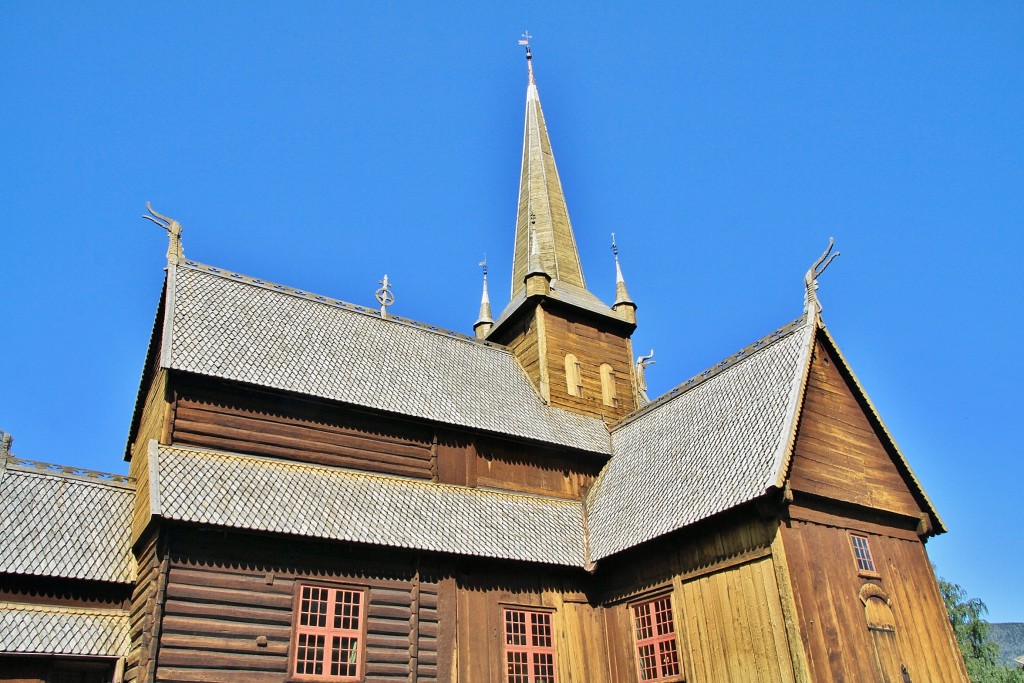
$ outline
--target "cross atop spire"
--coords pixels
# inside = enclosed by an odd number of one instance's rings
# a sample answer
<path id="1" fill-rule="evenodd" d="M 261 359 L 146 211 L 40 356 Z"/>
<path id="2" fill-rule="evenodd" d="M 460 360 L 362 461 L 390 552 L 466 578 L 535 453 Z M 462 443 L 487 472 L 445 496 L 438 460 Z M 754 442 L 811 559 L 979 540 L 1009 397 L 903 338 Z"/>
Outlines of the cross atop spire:
<path id="1" fill-rule="evenodd" d="M 532 66 L 532 54 L 530 46 L 530 41 L 533 37 L 526 30 L 519 41 L 519 45 L 525 47 L 525 53 L 527 61 L 529 78 L 529 85 L 535 85 Z"/>

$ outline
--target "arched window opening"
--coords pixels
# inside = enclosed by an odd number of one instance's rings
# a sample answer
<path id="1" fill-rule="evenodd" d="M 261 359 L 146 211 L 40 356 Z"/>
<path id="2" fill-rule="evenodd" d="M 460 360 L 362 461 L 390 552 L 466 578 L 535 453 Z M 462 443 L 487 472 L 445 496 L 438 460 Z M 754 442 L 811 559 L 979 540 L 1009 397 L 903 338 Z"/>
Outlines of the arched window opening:
<path id="1" fill-rule="evenodd" d="M 608 406 L 617 407 L 619 402 L 616 389 L 616 379 L 614 371 L 610 364 L 605 363 L 600 366 L 600 374 L 602 390 L 602 397 L 604 405 Z"/>
<path id="2" fill-rule="evenodd" d="M 583 393 L 583 388 L 581 378 L 580 364 L 576 357 L 572 354 L 565 355 L 565 370 L 567 387 L 567 391 L 569 395 L 577 397 L 582 397 Z"/>

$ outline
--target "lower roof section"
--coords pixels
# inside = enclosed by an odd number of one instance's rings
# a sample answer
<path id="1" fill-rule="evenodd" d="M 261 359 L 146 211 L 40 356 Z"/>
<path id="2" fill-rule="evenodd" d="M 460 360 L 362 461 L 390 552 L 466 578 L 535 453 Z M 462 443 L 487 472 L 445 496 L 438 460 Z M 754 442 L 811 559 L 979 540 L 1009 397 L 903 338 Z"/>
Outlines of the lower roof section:
<path id="1" fill-rule="evenodd" d="M 587 565 L 581 502 L 427 482 L 314 465 L 199 449 L 159 445 L 151 441 L 150 462 L 154 488 L 151 511 L 164 519 L 225 527 L 444 553 L 580 567 Z"/>
<path id="2" fill-rule="evenodd" d="M 0 601 L 0 654 L 34 654 L 109 657 L 113 658 L 125 656 L 129 648 L 129 614 L 124 610 L 30 604 Z"/>
<path id="3" fill-rule="evenodd" d="M 136 566 L 130 547 L 130 523 L 135 497 L 134 487 L 126 477 L 0 456 L 0 573 L 123 583 L 132 583 L 136 576 Z"/>

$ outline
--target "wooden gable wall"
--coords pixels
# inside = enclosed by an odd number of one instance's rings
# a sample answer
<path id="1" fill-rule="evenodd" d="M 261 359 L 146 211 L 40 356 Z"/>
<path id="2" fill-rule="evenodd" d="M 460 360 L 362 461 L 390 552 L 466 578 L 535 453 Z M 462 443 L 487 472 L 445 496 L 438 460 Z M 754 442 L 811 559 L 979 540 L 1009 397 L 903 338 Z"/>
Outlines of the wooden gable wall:
<path id="1" fill-rule="evenodd" d="M 928 507 L 922 495 L 912 491 L 913 481 L 825 333 L 817 334 L 788 479 L 793 496 L 781 529 L 782 549 L 789 572 L 801 636 L 813 681 L 870 681 L 901 683 L 908 681 L 966 681 L 966 673 L 949 624 L 922 538 L 931 528 Z M 858 569 L 851 543 L 851 533 L 865 538 L 873 556 L 875 571 Z M 877 628 L 878 610 L 890 616 L 884 628 Z"/>
<path id="2" fill-rule="evenodd" d="M 852 389 L 853 383 L 840 369 L 835 352 L 830 349 L 827 341 L 820 333 L 815 345 L 789 477 L 791 487 L 796 490 L 873 509 L 883 510 L 918 519 L 923 511 L 896 464 L 895 455 L 884 441 L 884 436 L 869 417 L 867 406 L 859 400 Z"/>

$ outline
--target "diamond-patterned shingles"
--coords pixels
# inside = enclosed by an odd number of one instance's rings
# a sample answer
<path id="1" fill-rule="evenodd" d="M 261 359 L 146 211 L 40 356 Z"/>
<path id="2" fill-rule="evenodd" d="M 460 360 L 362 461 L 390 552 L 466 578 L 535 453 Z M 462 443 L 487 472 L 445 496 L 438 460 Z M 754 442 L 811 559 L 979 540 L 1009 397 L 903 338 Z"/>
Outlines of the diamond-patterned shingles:
<path id="1" fill-rule="evenodd" d="M 0 602 L 0 653 L 80 655 L 118 657 L 126 655 L 129 647 L 129 617 L 126 611 L 107 609 L 37 605 L 7 602 Z"/>
<path id="2" fill-rule="evenodd" d="M 617 428 L 612 433 L 614 455 L 589 494 L 587 511 L 591 554 L 594 561 L 698 521 L 758 497 L 775 481 L 779 450 L 788 437 L 787 428 L 794 410 L 793 396 L 802 374 L 802 359 L 809 346 L 811 328 L 803 325 L 779 340 L 756 351 L 725 370 Z"/>
<path id="3" fill-rule="evenodd" d="M 127 583 L 135 579 L 136 568 L 130 545 L 130 530 L 135 491 L 115 484 L 89 481 L 55 472 L 25 471 L 10 466 L 0 480 L 0 572 Z"/>
<path id="4" fill-rule="evenodd" d="M 609 436 L 603 422 L 543 405 L 509 351 L 316 300 L 312 295 L 304 296 L 266 288 L 243 279 L 208 272 L 205 266 L 177 266 L 170 367 L 295 392 L 415 417 L 609 454 Z"/>
<path id="5" fill-rule="evenodd" d="M 158 455 L 160 502 L 163 517 L 197 523 L 431 551 L 583 567 L 586 563 L 581 504 L 575 501 L 496 492 L 304 464 L 174 447 L 161 447 Z"/>

